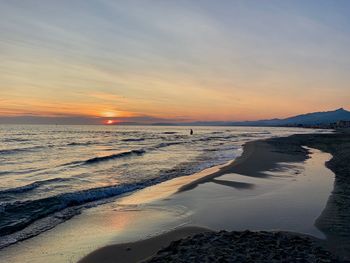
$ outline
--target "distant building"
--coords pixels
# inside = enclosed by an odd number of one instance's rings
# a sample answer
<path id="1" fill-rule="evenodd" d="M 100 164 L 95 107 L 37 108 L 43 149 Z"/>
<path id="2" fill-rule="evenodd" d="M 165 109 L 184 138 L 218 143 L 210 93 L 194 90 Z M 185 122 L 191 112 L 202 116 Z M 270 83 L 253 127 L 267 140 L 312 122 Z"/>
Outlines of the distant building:
<path id="1" fill-rule="evenodd" d="M 297 127 L 308 128 L 327 129 L 333 129 L 346 128 L 350 128 L 350 121 L 348 120 L 343 120 L 332 123 L 328 123 L 312 124 L 302 124 L 298 123 L 286 125 L 289 127 Z"/>
<path id="2" fill-rule="evenodd" d="M 336 124 L 337 128 L 350 128 L 350 121 L 338 121 Z"/>

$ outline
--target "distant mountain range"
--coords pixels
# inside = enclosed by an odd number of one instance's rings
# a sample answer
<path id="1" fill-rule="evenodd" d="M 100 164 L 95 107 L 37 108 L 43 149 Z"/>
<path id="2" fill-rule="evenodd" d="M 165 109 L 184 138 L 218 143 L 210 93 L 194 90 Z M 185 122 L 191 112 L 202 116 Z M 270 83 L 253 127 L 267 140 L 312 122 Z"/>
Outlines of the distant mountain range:
<path id="1" fill-rule="evenodd" d="M 342 108 L 333 111 L 317 112 L 304 114 L 291 117 L 283 119 L 274 119 L 251 121 L 245 121 L 237 122 L 233 121 L 229 122 L 220 122 L 216 121 L 212 122 L 196 122 L 186 123 L 187 125 L 200 126 L 204 125 L 205 126 L 280 126 L 309 125 L 325 125 L 339 121 L 343 120 L 346 121 L 350 121 L 350 112 Z M 178 124 L 174 124 L 168 123 L 166 125 L 180 125 Z M 165 125 L 163 124 L 159 123 L 153 125 Z"/>

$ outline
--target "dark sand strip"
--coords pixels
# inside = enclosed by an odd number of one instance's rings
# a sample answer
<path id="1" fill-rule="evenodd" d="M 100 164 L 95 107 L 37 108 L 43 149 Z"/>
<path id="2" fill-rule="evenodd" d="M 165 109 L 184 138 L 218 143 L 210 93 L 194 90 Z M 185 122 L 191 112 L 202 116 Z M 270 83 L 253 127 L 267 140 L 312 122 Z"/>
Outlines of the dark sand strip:
<path id="1" fill-rule="evenodd" d="M 243 148 L 243 154 L 235 160 L 229 165 L 222 168 L 216 172 L 192 182 L 179 188 L 178 192 L 186 191 L 193 189 L 199 185 L 208 182 L 221 183 L 214 180 L 215 178 L 228 173 L 237 173 L 243 175 L 254 177 L 265 177 L 270 176 L 262 172 L 275 170 L 281 166 L 277 163 L 299 162 L 303 161 L 307 158 L 308 154 L 307 150 L 299 146 L 292 147 L 292 149 L 284 150 L 278 148 L 268 140 L 263 140 L 259 141 L 254 141 L 246 143 Z M 246 188 L 250 186 L 236 184 L 236 188 Z"/>
<path id="2" fill-rule="evenodd" d="M 324 263 L 329 262 L 336 263 L 340 262 L 331 254 L 320 246 L 320 241 L 314 238 L 295 233 L 285 232 L 272 232 L 260 231 L 256 232 L 248 231 L 234 231 L 230 232 L 224 231 L 217 232 L 203 233 L 177 241 L 172 242 L 170 246 L 159 251 L 155 257 L 145 261 L 148 263 L 155 263 L 172 262 L 176 263 L 199 262 L 209 262 L 213 263 L 230 262 L 234 263 L 239 262 L 245 262 L 268 263 L 272 262 L 305 263 Z"/>

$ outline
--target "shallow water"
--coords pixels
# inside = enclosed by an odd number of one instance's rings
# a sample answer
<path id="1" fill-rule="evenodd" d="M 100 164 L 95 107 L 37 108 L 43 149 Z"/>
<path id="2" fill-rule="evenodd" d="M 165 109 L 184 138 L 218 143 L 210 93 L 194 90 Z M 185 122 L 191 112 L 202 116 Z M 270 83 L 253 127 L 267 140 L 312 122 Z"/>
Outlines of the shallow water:
<path id="1" fill-rule="evenodd" d="M 311 158 L 301 164 L 295 163 L 284 165 L 283 171 L 267 172 L 271 177 L 261 178 L 244 176 L 237 174 L 228 174 L 221 176 L 210 182 L 199 186 L 194 190 L 176 195 L 163 204 L 168 207 L 167 202 L 177 204 L 185 204 L 189 210 L 194 211 L 190 220 L 191 224 L 204 226 L 218 230 L 222 229 L 231 230 L 284 230 L 308 234 L 320 238 L 325 238 L 322 232 L 315 227 L 315 221 L 321 214 L 326 205 L 329 196 L 333 188 L 334 174 L 323 164 L 331 159 L 331 155 L 312 149 Z"/>
<path id="2" fill-rule="evenodd" d="M 180 176 L 189 175 L 209 167 L 227 162 L 234 159 L 241 154 L 241 145 L 248 141 L 277 136 L 285 136 L 296 133 L 316 132 L 315 130 L 294 128 L 236 127 L 194 127 L 194 136 L 189 136 L 189 127 L 113 126 L 38 126 L 0 125 L 0 247 L 24 238 L 40 233 L 77 214 L 93 202 L 97 204 L 102 200 L 137 190 Z"/>

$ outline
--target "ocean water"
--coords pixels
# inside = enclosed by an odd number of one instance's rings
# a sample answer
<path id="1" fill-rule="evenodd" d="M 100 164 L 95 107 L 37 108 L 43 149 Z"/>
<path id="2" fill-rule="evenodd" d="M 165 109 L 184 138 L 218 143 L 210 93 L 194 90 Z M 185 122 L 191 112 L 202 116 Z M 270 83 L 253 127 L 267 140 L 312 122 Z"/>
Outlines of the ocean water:
<path id="1" fill-rule="evenodd" d="M 0 125 L 0 248 L 15 242 L 38 234 L 75 215 L 83 209 L 106 202 L 123 194 L 141 189 L 179 176 L 190 175 L 206 168 L 225 163 L 238 157 L 242 152 L 242 145 L 248 141 L 278 136 L 286 136 L 297 133 L 321 132 L 317 130 L 294 128 L 238 127 L 194 127 L 194 135 L 189 135 L 189 127 L 127 126 L 86 126 Z"/>

